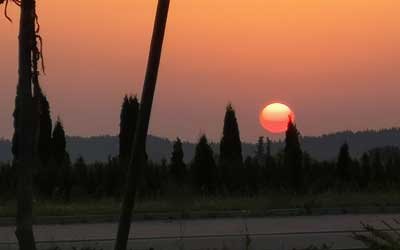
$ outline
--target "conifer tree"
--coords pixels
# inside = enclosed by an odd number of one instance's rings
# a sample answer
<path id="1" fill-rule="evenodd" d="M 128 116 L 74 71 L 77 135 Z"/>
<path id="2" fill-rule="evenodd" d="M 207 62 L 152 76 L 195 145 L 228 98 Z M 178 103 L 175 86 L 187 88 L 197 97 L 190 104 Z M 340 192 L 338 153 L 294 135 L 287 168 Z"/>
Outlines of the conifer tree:
<path id="1" fill-rule="evenodd" d="M 214 193 L 216 188 L 216 167 L 213 150 L 209 144 L 206 136 L 202 135 L 197 145 L 196 144 L 195 155 L 194 160 L 192 166 L 194 181 L 196 187 L 200 192 L 205 193 Z"/>
<path id="2" fill-rule="evenodd" d="M 364 153 L 361 158 L 361 171 L 362 173 L 360 182 L 362 187 L 364 187 L 364 188 L 368 186 L 371 180 L 371 172 L 370 159 L 368 154 L 366 153 Z"/>
<path id="3" fill-rule="evenodd" d="M 120 123 L 119 142 L 119 155 L 120 159 L 125 158 L 127 154 L 127 140 L 129 132 L 128 121 L 128 119 L 129 99 L 127 95 L 125 95 L 123 101 L 121 109 L 120 118 Z"/>
<path id="4" fill-rule="evenodd" d="M 88 188 L 89 172 L 86 162 L 82 156 L 79 156 L 75 162 L 73 166 L 76 180 L 79 187 L 84 190 L 88 193 L 88 191 L 90 188 L 89 186 Z"/>
<path id="5" fill-rule="evenodd" d="M 47 165 L 48 161 L 51 156 L 51 152 L 52 122 L 50 112 L 50 106 L 46 96 L 43 93 L 41 96 L 40 94 L 41 102 L 40 125 L 39 139 L 38 146 L 39 155 L 41 162 L 42 165 Z"/>
<path id="6" fill-rule="evenodd" d="M 243 183 L 242 173 L 243 169 L 243 165 L 242 146 L 240 136 L 239 128 L 235 112 L 231 104 L 227 105 L 225 114 L 223 131 L 223 135 L 220 142 L 220 157 L 219 159 L 223 177 L 220 179 L 228 182 L 226 184 L 231 191 L 236 191 L 240 188 Z"/>
<path id="7" fill-rule="evenodd" d="M 137 121 L 139 110 L 139 103 L 137 97 L 125 96 L 123 102 L 121 110 L 120 119 L 119 147 L 119 153 L 120 159 L 124 165 L 129 158 L 132 148 Z"/>
<path id="8" fill-rule="evenodd" d="M 289 173 L 289 178 L 291 187 L 297 192 L 302 192 L 303 190 L 302 183 L 303 185 L 302 154 L 303 154 L 301 149 L 300 142 L 299 138 L 300 134 L 292 120 L 290 116 L 289 118 L 288 127 L 286 133 L 284 153 L 284 159 L 286 168 Z"/>
<path id="9" fill-rule="evenodd" d="M 61 173 L 61 189 L 63 196 L 63 198 L 65 202 L 69 202 L 71 198 L 72 180 L 72 173 L 70 156 L 69 156 L 68 152 L 66 152 L 65 159 L 62 166 Z"/>
<path id="10" fill-rule="evenodd" d="M 256 154 L 256 160 L 257 160 L 259 165 L 263 165 L 265 164 L 266 156 L 265 152 L 264 137 L 262 136 L 260 136 L 257 142 L 255 156 Z"/>
<path id="11" fill-rule="evenodd" d="M 352 162 L 349 151 L 349 147 L 347 143 L 345 143 L 341 146 L 340 151 L 338 156 L 337 165 L 337 171 L 340 182 L 341 181 L 347 182 L 350 181 L 351 166 Z"/>
<path id="12" fill-rule="evenodd" d="M 183 160 L 184 156 L 182 145 L 180 138 L 177 138 L 173 145 L 173 150 L 170 162 L 170 170 L 172 175 L 178 184 L 181 185 L 183 184 L 186 173 L 186 166 Z"/>
<path id="13" fill-rule="evenodd" d="M 265 163 L 262 169 L 263 177 L 263 182 L 264 186 L 271 185 L 274 177 L 273 176 L 275 173 L 275 160 L 273 156 L 272 157 L 271 146 L 271 141 L 268 137 L 267 140 L 265 150 Z"/>
<path id="14" fill-rule="evenodd" d="M 62 124 L 59 117 L 54 127 L 49 147 L 51 154 L 47 162 L 40 164 L 39 170 L 36 179 L 37 185 L 42 193 L 50 197 L 57 186 L 61 188 L 64 181 L 63 178 L 66 176 L 63 176 L 63 172 L 67 172 L 65 168 L 67 163 L 66 142 L 64 129 Z"/>
<path id="15" fill-rule="evenodd" d="M 271 145 L 272 143 L 270 139 L 270 138 L 267 137 L 266 153 L 266 157 L 272 157 Z"/>
<path id="16" fill-rule="evenodd" d="M 372 158 L 372 164 L 374 172 L 374 181 L 378 183 L 383 181 L 384 177 L 384 166 L 382 161 L 381 152 L 377 151 L 373 153 Z"/>
<path id="17" fill-rule="evenodd" d="M 54 127 L 52 138 L 52 144 L 53 156 L 57 164 L 62 164 L 66 159 L 66 141 L 64 128 L 60 119 L 58 117 L 58 119 Z"/>

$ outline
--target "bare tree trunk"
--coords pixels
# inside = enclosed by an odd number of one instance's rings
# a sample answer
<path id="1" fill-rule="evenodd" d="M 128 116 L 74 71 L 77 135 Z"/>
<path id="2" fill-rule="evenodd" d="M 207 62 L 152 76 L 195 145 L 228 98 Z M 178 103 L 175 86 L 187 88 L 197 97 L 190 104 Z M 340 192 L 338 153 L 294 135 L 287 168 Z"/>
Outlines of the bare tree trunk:
<path id="1" fill-rule="evenodd" d="M 21 250 L 34 250 L 36 249 L 32 226 L 33 222 L 32 215 L 33 185 L 33 167 L 36 161 L 35 151 L 35 126 L 36 128 L 35 117 L 36 107 L 33 96 L 32 89 L 32 80 L 33 76 L 32 67 L 33 58 L 32 49 L 35 43 L 36 38 L 35 27 L 35 0 L 21 0 L 20 30 L 19 37 L 19 77 L 17 89 L 15 121 L 15 128 L 17 148 L 17 153 L 14 158 L 15 165 L 17 169 L 17 206 L 16 229 L 15 233 Z"/>
<path id="2" fill-rule="evenodd" d="M 141 169 L 146 165 L 145 152 L 146 140 L 147 136 L 151 112 L 153 100 L 157 79 L 165 31 L 168 14 L 170 0 L 159 0 L 157 10 L 150 50 L 146 74 L 142 95 L 138 123 L 136 127 L 135 137 L 128 170 L 126 190 L 124 195 L 117 236 L 115 247 L 115 250 L 126 250 L 129 233 L 130 229 L 132 214 L 138 182 L 141 174 Z"/>

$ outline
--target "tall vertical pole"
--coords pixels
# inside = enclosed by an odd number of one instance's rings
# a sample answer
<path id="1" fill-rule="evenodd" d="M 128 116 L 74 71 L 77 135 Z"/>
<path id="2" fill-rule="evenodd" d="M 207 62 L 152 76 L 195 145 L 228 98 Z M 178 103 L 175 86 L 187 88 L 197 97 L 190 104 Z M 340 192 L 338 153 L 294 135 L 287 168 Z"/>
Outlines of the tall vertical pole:
<path id="1" fill-rule="evenodd" d="M 143 88 L 138 123 L 136 127 L 135 137 L 132 149 L 128 170 L 125 194 L 124 194 L 118 230 L 115 246 L 115 250 L 126 250 L 132 217 L 132 213 L 135 202 L 135 196 L 142 168 L 146 165 L 145 153 L 145 149 L 152 106 L 156 85 L 163 43 L 167 20 L 170 0 L 159 0 L 157 10 L 150 50 L 146 74 Z"/>
<path id="2" fill-rule="evenodd" d="M 36 248 L 32 226 L 33 222 L 32 206 L 33 194 L 33 169 L 36 158 L 34 136 L 35 132 L 34 111 L 34 104 L 32 92 L 32 47 L 35 42 L 36 37 L 35 30 L 35 0 L 21 0 L 21 6 L 19 40 L 19 77 L 17 89 L 15 113 L 14 115 L 16 151 L 14 155 L 14 163 L 16 167 L 17 177 L 17 204 L 16 227 L 15 233 L 21 250 L 35 250 Z"/>

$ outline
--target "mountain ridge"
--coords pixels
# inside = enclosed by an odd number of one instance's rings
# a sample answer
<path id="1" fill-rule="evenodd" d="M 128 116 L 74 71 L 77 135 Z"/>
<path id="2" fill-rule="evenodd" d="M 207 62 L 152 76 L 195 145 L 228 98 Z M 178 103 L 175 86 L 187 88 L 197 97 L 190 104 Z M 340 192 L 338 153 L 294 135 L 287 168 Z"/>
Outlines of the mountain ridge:
<path id="1" fill-rule="evenodd" d="M 389 146 L 400 147 L 400 128 L 387 128 L 389 129 L 356 131 L 357 132 L 348 131 L 344 131 L 326 134 L 319 136 L 307 136 L 301 137 L 301 143 L 304 151 L 308 152 L 313 158 L 320 160 L 330 160 L 335 159 L 341 145 L 345 142 L 349 143 L 350 151 L 353 157 L 360 157 L 361 154 L 375 148 Z M 104 135 L 101 136 L 93 136 L 87 137 L 73 136 L 67 137 L 67 149 L 70 154 L 72 160 L 76 160 L 81 155 L 87 162 L 101 161 L 105 161 L 110 157 L 118 155 L 118 136 Z M 149 135 L 146 149 L 150 159 L 156 162 L 160 161 L 164 158 L 169 160 L 172 149 L 173 141 L 169 139 L 151 135 Z M 11 144 L 10 140 L 0 138 L 0 162 L 8 161 L 12 161 Z M 194 155 L 195 149 L 195 143 L 184 141 L 183 148 L 185 155 L 185 161 L 190 162 Z M 246 156 L 253 155 L 256 149 L 256 145 L 252 143 L 242 143 L 243 155 Z M 274 141 L 271 146 L 273 153 L 276 153 L 284 147 L 283 141 Z M 219 148 L 219 143 L 211 143 L 215 153 L 218 154 Z"/>

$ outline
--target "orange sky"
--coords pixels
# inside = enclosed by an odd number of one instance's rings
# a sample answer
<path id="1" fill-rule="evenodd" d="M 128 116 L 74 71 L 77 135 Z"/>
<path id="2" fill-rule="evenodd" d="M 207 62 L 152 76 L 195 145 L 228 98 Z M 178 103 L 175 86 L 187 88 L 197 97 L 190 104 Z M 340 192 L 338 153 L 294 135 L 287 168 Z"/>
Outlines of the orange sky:
<path id="1" fill-rule="evenodd" d="M 236 108 L 242 136 L 247 141 L 254 141 L 257 136 L 266 134 L 258 123 L 258 113 L 266 101 L 275 100 L 286 102 L 295 111 L 299 128 L 305 135 L 315 135 L 338 130 L 376 128 L 400 126 L 400 14 L 400 1 L 396 0 L 229 0 L 171 0 L 171 7 L 151 126 L 151 133 L 172 138 L 179 136 L 189 140 L 196 140 L 202 131 L 215 140 L 220 137 L 225 106 L 230 100 Z M 38 10 L 44 40 L 47 75 L 42 78 L 42 83 L 51 103 L 53 116 L 61 116 L 68 134 L 79 135 L 116 134 L 118 130 L 120 105 L 124 93 L 139 93 L 143 80 L 156 4 L 156 0 L 116 0 L 112 1 L 96 0 L 74 1 L 56 0 L 38 0 Z M 17 71 L 17 36 L 18 12 L 14 6 L 9 10 L 14 19 L 13 25 L 0 18 L 0 81 L 2 88 L 0 95 L 0 137 L 10 137 L 12 133 L 12 119 Z"/>

